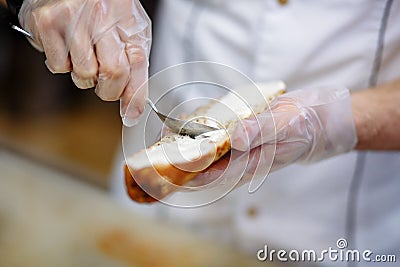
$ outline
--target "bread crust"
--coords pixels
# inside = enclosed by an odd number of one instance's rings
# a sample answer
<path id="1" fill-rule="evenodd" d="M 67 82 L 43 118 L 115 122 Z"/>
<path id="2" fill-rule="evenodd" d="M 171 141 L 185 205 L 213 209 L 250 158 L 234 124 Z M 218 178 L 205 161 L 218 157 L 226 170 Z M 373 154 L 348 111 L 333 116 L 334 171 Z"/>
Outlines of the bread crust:
<path id="1" fill-rule="evenodd" d="M 158 200 L 163 198 L 176 190 L 176 186 L 181 186 L 196 178 L 201 172 L 190 172 L 180 169 L 173 165 L 166 165 L 149 167 L 137 170 L 131 168 L 127 165 L 125 165 L 125 181 L 128 194 L 131 199 L 139 203 L 148 203 L 157 202 Z M 217 149 L 214 162 L 220 159 L 224 155 L 229 152 L 231 148 L 229 139 L 224 142 L 223 146 L 218 146 Z M 147 192 L 151 191 L 152 195 L 151 197 Z M 153 178 L 157 177 L 157 179 Z"/>

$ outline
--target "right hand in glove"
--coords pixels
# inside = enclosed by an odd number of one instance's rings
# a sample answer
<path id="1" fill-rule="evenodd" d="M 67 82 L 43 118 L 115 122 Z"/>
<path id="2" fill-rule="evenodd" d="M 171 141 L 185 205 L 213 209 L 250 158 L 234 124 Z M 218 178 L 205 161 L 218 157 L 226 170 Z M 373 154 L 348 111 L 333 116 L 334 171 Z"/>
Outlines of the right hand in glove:
<path id="1" fill-rule="evenodd" d="M 142 114 L 147 96 L 147 90 L 146 86 L 141 87 L 148 79 L 148 60 L 151 43 L 151 22 L 138 0 L 25 0 L 19 13 L 19 19 L 22 27 L 33 35 L 35 40 L 30 42 L 38 49 L 45 52 L 46 58 L 46 64 L 51 73 L 63 73 L 70 72 L 73 80 L 77 87 L 84 89 L 96 86 L 95 92 L 101 99 L 109 101 L 121 99 L 121 116 L 126 116 L 124 124 L 132 124 Z M 132 105 L 128 105 L 132 99 Z"/>

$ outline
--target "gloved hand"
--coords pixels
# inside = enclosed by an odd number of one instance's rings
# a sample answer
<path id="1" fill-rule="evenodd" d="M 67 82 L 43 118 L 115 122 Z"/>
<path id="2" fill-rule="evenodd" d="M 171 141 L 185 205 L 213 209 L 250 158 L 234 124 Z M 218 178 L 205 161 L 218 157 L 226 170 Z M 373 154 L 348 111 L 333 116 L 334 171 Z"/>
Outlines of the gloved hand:
<path id="1" fill-rule="evenodd" d="M 30 42 L 38 49 L 45 52 L 46 58 L 46 64 L 51 73 L 62 73 L 71 72 L 72 79 L 77 87 L 84 89 L 96 86 L 95 92 L 101 99 L 109 101 L 121 99 L 121 116 L 127 115 L 126 124 L 132 124 L 140 115 L 143 111 L 147 94 L 147 87 L 138 88 L 148 79 L 148 60 L 151 43 L 151 22 L 138 0 L 25 0 L 19 13 L 19 19 L 22 27 L 33 35 L 35 40 Z M 127 106 L 133 97 L 133 105 Z"/>
<path id="2" fill-rule="evenodd" d="M 277 170 L 292 163 L 310 163 L 352 150 L 356 144 L 357 138 L 353 117 L 350 95 L 348 89 L 320 89 L 316 90 L 299 90 L 287 93 L 276 98 L 270 105 L 271 110 L 244 120 L 238 124 L 231 137 L 232 155 L 227 155 L 197 177 L 196 180 L 203 181 L 199 184 L 216 180 L 220 175 L 230 176 L 240 174 L 241 176 L 240 184 L 247 182 L 254 178 L 263 178 L 271 171 Z M 228 163 L 231 169 L 227 171 Z"/>

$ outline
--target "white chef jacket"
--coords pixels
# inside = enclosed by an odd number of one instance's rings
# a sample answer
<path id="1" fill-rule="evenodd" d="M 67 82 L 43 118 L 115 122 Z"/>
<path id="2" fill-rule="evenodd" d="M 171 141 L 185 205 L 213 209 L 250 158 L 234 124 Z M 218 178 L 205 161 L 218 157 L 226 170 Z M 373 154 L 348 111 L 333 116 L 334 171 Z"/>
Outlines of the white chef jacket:
<path id="1" fill-rule="evenodd" d="M 155 32 L 151 66 L 153 73 L 182 62 L 202 60 L 222 63 L 237 69 L 259 83 L 279 79 L 285 81 L 289 90 L 322 86 L 345 86 L 353 91 L 365 89 L 373 85 L 400 78 L 400 1 L 348 0 L 323 1 L 317 0 L 289 0 L 285 6 L 276 0 L 200 0 L 196 1 L 180 0 L 164 0 L 161 5 Z M 322 250 L 331 247 L 336 248 L 336 241 L 340 238 L 346 238 L 350 248 L 369 249 L 376 254 L 395 254 L 400 262 L 400 152 L 350 152 L 308 166 L 294 165 L 270 174 L 260 189 L 255 194 L 248 194 L 246 186 L 232 192 L 227 197 L 203 208 L 189 209 L 170 208 L 158 203 L 152 206 L 131 204 L 135 209 L 183 223 L 217 238 L 221 238 L 255 256 L 257 251 L 265 245 L 289 249 L 307 249 Z M 112 188 L 127 200 L 121 174 L 121 157 L 117 161 Z M 187 99 L 187 95 L 182 94 L 175 99 L 177 103 Z M 326 261 L 326 265 L 345 263 Z M 368 263 L 372 265 L 384 266 L 378 263 Z"/>

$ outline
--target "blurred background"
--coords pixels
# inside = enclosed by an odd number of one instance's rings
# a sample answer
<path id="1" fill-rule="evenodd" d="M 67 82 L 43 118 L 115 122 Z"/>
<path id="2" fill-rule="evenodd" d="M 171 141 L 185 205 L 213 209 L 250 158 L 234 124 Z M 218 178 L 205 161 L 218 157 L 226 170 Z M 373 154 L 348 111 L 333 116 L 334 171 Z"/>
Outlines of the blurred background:
<path id="1" fill-rule="evenodd" d="M 221 245 L 218 240 L 205 240 L 188 229 L 160 220 L 150 219 L 117 202 L 109 193 L 110 175 L 115 156 L 121 148 L 121 135 L 122 125 L 119 113 L 119 102 L 103 102 L 97 97 L 92 89 L 80 90 L 72 82 L 69 74 L 51 74 L 46 68 L 44 55 L 33 48 L 22 35 L 11 29 L 6 10 L 2 9 L 0 13 L 0 218 L 0 267 L 102 266 L 106 267 L 145 266 L 260 266 L 254 257 L 245 256 L 236 249 Z M 157 0 L 144 0 L 143 5 L 154 22 L 157 4 Z"/>
<path id="2" fill-rule="evenodd" d="M 61 74 L 53 75 L 47 69 L 44 62 L 45 58 L 43 54 L 35 50 L 22 35 L 10 29 L 9 21 L 6 10 L 1 9 L 0 44 L 0 144 L 32 158 L 55 166 L 107 189 L 109 175 L 115 152 L 121 141 L 121 120 L 119 116 L 119 102 L 103 102 L 97 97 L 92 89 L 82 90 L 76 87 L 71 80 L 69 74 Z M 154 18 L 157 0 L 142 1 L 149 15 Z"/>

